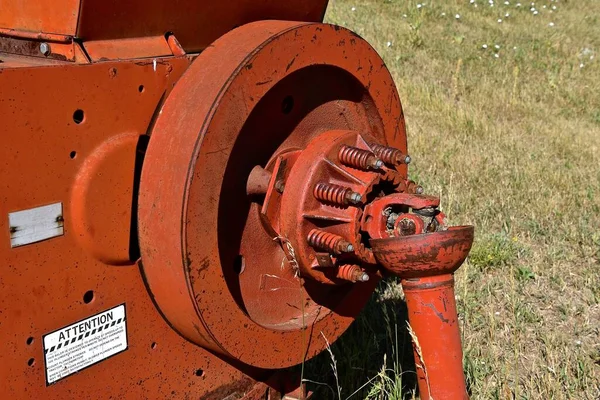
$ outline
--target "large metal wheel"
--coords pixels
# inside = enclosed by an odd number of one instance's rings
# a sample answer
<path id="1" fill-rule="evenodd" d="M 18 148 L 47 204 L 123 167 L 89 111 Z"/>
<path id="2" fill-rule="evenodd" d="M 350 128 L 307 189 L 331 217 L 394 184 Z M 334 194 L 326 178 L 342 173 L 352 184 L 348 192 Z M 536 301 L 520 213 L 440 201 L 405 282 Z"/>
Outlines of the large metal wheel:
<path id="1" fill-rule="evenodd" d="M 265 21 L 242 26 L 222 37 L 200 55 L 178 83 L 166 101 L 153 129 L 142 172 L 139 201 L 139 236 L 144 274 L 153 299 L 170 325 L 187 339 L 224 357 L 257 367 L 273 369 L 297 364 L 323 350 L 326 344 L 320 332 L 331 342 L 341 335 L 369 299 L 378 279 L 359 284 L 329 285 L 300 277 L 281 244 L 286 238 L 275 240 L 273 231 L 260 218 L 261 202 L 246 195 L 246 186 L 251 170 L 258 165 L 271 171 L 277 156 L 306 148 L 309 142 L 327 131 L 342 130 L 365 133 L 380 143 L 396 147 L 406 153 L 406 138 L 402 111 L 394 83 L 381 58 L 362 38 L 345 29 L 325 24 L 273 21 Z M 398 173 L 406 178 L 406 166 L 398 166 Z"/>

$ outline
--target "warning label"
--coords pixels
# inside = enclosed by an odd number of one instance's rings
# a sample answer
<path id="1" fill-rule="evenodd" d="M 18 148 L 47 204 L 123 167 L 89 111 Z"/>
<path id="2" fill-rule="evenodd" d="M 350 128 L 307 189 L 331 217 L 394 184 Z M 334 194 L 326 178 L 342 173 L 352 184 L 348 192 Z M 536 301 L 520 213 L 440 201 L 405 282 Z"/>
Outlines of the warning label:
<path id="1" fill-rule="evenodd" d="M 125 305 L 123 304 L 75 323 L 43 336 L 43 341 L 45 354 L 46 376 L 47 386 L 59 380 L 121 352 L 126 350 L 128 346 L 127 341 L 126 316 Z"/>

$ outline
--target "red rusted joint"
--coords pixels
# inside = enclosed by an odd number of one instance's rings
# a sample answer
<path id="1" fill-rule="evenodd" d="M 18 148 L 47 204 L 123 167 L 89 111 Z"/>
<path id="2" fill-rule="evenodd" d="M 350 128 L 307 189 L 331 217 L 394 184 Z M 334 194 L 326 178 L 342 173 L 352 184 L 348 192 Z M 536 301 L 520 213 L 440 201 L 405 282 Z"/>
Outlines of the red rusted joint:
<path id="1" fill-rule="evenodd" d="M 466 258 L 473 242 L 474 230 L 472 226 L 452 227 L 443 231 L 383 239 L 374 239 L 370 241 L 375 258 L 385 271 L 402 279 L 402 284 L 408 309 L 409 322 L 412 329 L 415 361 L 421 398 L 460 400 L 468 399 L 462 362 L 462 347 L 455 299 L 453 274 Z"/>

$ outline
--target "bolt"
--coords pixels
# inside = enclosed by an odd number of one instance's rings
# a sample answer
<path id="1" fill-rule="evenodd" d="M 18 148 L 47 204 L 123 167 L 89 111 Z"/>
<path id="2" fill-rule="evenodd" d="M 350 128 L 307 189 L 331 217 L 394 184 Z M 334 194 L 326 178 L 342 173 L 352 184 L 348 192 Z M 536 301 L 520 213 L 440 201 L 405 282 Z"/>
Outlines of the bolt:
<path id="1" fill-rule="evenodd" d="M 420 195 L 424 193 L 424 191 L 423 187 L 419 185 L 415 189 L 415 193 Z"/>
<path id="2" fill-rule="evenodd" d="M 40 44 L 39 49 L 42 55 L 47 56 L 50 54 L 50 47 L 48 43 L 43 42 L 43 43 Z"/>
<path id="3" fill-rule="evenodd" d="M 369 145 L 373 151 L 374 154 L 386 163 L 391 165 L 408 164 L 411 162 L 411 157 L 405 154 L 400 150 L 393 147 L 385 146 L 375 143 L 370 143 Z"/>
<path id="4" fill-rule="evenodd" d="M 359 204 L 362 200 L 360 193 L 355 192 L 350 188 L 338 185 L 320 182 L 314 186 L 313 195 L 319 200 L 323 202 L 341 206 L 345 206 L 349 204 Z"/>
<path id="5" fill-rule="evenodd" d="M 367 273 L 366 272 L 362 272 L 357 278 L 357 281 L 361 282 L 365 282 L 369 281 L 369 277 Z"/>
<path id="6" fill-rule="evenodd" d="M 360 169 L 380 169 L 384 166 L 384 162 L 376 156 L 373 152 L 355 147 L 344 145 L 339 149 L 338 157 L 341 163 L 347 166 Z"/>
<path id="7" fill-rule="evenodd" d="M 349 253 L 354 251 L 353 245 L 345 240 L 341 236 L 318 229 L 314 229 L 309 232 L 307 239 L 309 245 L 315 248 L 322 249 L 334 253 L 334 254 Z"/>
<path id="8" fill-rule="evenodd" d="M 352 282 L 368 282 L 369 278 L 368 274 L 361 269 L 358 265 L 343 265 L 338 268 L 337 274 L 337 278 Z"/>
<path id="9" fill-rule="evenodd" d="M 351 192 L 350 197 L 349 195 L 348 201 L 353 204 L 357 204 L 361 202 L 362 201 L 362 197 L 359 193 L 355 192 Z"/>

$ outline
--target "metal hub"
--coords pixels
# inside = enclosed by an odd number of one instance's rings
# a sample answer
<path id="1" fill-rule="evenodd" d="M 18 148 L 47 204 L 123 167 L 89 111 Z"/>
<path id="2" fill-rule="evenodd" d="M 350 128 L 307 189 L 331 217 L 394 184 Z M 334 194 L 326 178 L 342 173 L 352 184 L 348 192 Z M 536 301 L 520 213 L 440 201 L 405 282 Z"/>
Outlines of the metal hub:
<path id="1" fill-rule="evenodd" d="M 331 342 L 341 335 L 370 297 L 378 279 L 335 260 L 350 257 L 374 261 L 362 246 L 360 223 L 363 204 L 384 181 L 394 191 L 406 181 L 406 164 L 388 165 L 368 143 L 392 146 L 406 155 L 406 138 L 402 111 L 393 80 L 377 53 L 361 38 L 347 30 L 329 25 L 268 21 L 246 25 L 230 32 L 201 54 L 174 88 L 155 124 L 142 173 L 139 206 L 139 231 L 144 273 L 154 300 L 171 326 L 189 340 L 227 358 L 265 368 L 279 368 L 297 364 L 323 350 L 326 343 L 316 336 L 322 332 Z M 329 271 L 320 270 L 316 261 L 319 251 L 330 255 L 337 267 Z M 322 285 L 358 280 L 358 284 Z M 341 155 L 339 144 L 349 146 Z M 273 349 L 265 358 L 263 348 Z M 296 354 L 288 350 L 292 348 L 303 349 Z M 395 163 L 394 154 L 384 155 Z M 336 214 L 345 219 L 336 224 Z M 326 158 L 334 161 L 328 168 Z"/>

